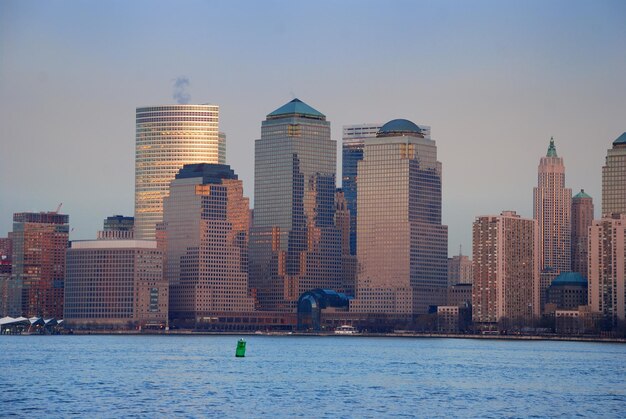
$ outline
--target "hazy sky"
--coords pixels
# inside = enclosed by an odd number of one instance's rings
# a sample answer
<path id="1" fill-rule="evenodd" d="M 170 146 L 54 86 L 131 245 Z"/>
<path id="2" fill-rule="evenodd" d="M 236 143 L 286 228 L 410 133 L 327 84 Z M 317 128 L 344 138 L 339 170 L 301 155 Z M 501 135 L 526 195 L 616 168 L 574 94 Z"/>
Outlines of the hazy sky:
<path id="1" fill-rule="evenodd" d="M 508 208 L 532 218 L 532 188 L 536 185 L 538 160 L 546 152 L 550 136 L 555 138 L 558 154 L 565 159 L 567 185 L 577 192 L 581 187 L 593 197 L 599 216 L 601 197 L 601 167 L 611 142 L 626 130 L 626 1 L 314 1 L 12 1 L 0 0 L 0 237 L 12 229 L 13 212 L 54 210 L 62 201 L 62 212 L 70 214 L 73 240 L 94 238 L 106 215 L 134 213 L 135 107 L 173 103 L 174 79 L 187 76 L 192 103 L 210 103 L 220 105 L 220 130 L 227 133 L 227 161 L 244 181 L 245 193 L 253 199 L 254 140 L 260 137 L 260 124 L 267 114 L 296 96 L 328 116 L 340 150 L 342 125 L 405 118 L 431 127 L 443 168 L 443 212 L 452 254 L 461 243 L 468 254 L 471 248 L 471 224 L 477 215 L 498 213 Z"/>

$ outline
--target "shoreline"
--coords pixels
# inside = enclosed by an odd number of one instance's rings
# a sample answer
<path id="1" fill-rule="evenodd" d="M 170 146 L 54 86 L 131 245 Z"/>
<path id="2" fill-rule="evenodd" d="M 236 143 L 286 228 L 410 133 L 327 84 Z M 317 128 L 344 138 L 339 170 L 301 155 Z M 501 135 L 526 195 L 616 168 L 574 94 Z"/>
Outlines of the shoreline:
<path id="1" fill-rule="evenodd" d="M 75 331 L 70 334 L 64 332 L 61 336 L 69 336 L 74 335 L 79 336 L 98 335 L 151 336 L 259 336 L 282 337 L 325 337 L 366 338 L 370 337 L 399 338 L 462 339 L 526 341 L 562 341 L 608 343 L 626 343 L 626 338 L 617 338 L 593 336 L 560 336 L 538 335 L 496 335 L 462 334 L 420 333 L 372 333 L 338 334 L 331 332 L 315 332 L 311 333 L 295 332 L 262 332 L 240 331 L 194 331 L 190 330 L 160 331 L 95 331 Z M 26 336 L 52 336 L 31 334 Z"/>

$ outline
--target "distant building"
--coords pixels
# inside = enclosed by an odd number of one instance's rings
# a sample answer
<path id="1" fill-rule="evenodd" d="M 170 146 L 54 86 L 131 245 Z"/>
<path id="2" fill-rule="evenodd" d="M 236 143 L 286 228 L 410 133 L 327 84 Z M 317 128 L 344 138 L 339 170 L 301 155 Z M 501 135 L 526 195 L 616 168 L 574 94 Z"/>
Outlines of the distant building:
<path id="1" fill-rule="evenodd" d="M 351 216 L 348 207 L 344 192 L 340 189 L 338 189 L 335 196 L 335 227 L 339 230 L 341 239 L 341 258 L 342 284 L 336 291 L 343 293 L 349 296 L 354 296 L 355 290 L 356 273 L 357 265 L 357 260 L 355 255 L 351 254 L 350 241 Z"/>
<path id="2" fill-rule="evenodd" d="M 218 132 L 219 106 L 213 105 L 164 105 L 162 106 L 140 107 L 136 109 L 135 197 L 135 238 L 154 240 L 156 224 L 162 221 L 162 200 L 167 194 L 170 182 L 185 163 L 225 163 L 225 136 Z"/>
<path id="3" fill-rule="evenodd" d="M 541 158 L 538 170 L 538 185 L 534 190 L 534 219 L 538 221 L 539 231 L 540 267 L 541 271 L 552 270 L 555 275 L 571 271 L 571 223 L 572 193 L 570 188 L 565 188 L 565 168 L 562 157 L 558 157 L 553 139 L 551 138 L 546 156 Z M 541 282 L 541 296 L 545 295 L 545 291 L 554 277 L 549 275 L 544 275 L 545 281 Z"/>
<path id="4" fill-rule="evenodd" d="M 102 328 L 128 329 L 141 328 L 163 328 L 167 326 L 168 303 L 168 285 L 163 279 L 162 252 L 158 250 L 155 241 L 141 240 L 108 239 L 99 240 L 73 241 L 67 253 L 64 318 L 68 327 L 97 329 Z"/>
<path id="5" fill-rule="evenodd" d="M 207 164 L 187 164 L 181 169 L 171 183 L 169 195 L 164 200 L 164 220 L 158 231 L 163 233 L 166 251 L 165 275 L 170 287 L 170 321 L 196 323 L 210 320 L 221 313 L 254 311 L 254 302 L 249 293 L 248 256 L 249 199 L 243 196 L 243 185 L 229 165 Z"/>
<path id="6" fill-rule="evenodd" d="M 599 220 L 594 220 L 589 232 L 589 258 L 588 299 L 592 312 L 601 313 L 604 317 L 609 319 L 615 324 L 618 319 L 626 320 L 626 287 L 625 283 L 626 269 L 626 214 L 614 214 L 610 217 L 605 217 Z"/>
<path id="7" fill-rule="evenodd" d="M 347 125 L 343 126 L 342 151 L 342 187 L 350 214 L 350 254 L 356 255 L 357 251 L 357 230 L 356 226 L 357 220 L 357 172 L 358 162 L 363 159 L 363 149 L 366 138 L 374 138 L 383 124 L 379 123 L 367 123 L 369 124 Z"/>
<path id="8" fill-rule="evenodd" d="M 472 284 L 473 280 L 472 271 L 472 261 L 468 258 L 470 257 L 460 254 L 452 257 L 453 258 L 448 258 L 448 286 L 459 284 Z"/>
<path id="9" fill-rule="evenodd" d="M 561 310 L 576 309 L 580 306 L 587 305 L 588 294 L 587 291 L 588 285 L 587 280 L 579 273 L 571 272 L 561 273 L 551 284 L 546 291 L 547 295 L 546 300 L 548 304 L 554 304 L 556 308 Z"/>
<path id="10" fill-rule="evenodd" d="M 98 232 L 98 239 L 121 239 L 132 240 L 134 237 L 134 217 L 118 215 L 105 218 L 103 225 L 103 230 Z"/>
<path id="11" fill-rule="evenodd" d="M 473 224 L 473 250 L 474 278 L 472 300 L 473 322 L 483 329 L 495 329 L 498 322 L 509 321 L 519 325 L 526 324 L 540 314 L 539 281 L 539 255 L 538 228 L 536 220 L 522 218 L 513 211 L 506 211 L 498 216 L 479 216 Z"/>
<path id="12" fill-rule="evenodd" d="M 459 306 L 455 305 L 450 305 L 446 306 L 437 306 L 437 330 L 442 333 L 458 333 L 468 331 L 471 321 L 471 307 L 468 305 L 463 305 Z"/>
<path id="13" fill-rule="evenodd" d="M 447 305 L 451 306 L 470 305 L 472 304 L 472 291 L 473 285 L 465 283 L 459 283 L 459 284 L 448 286 L 447 291 Z"/>
<path id="14" fill-rule="evenodd" d="M 11 289 L 20 296 L 13 296 L 14 300 L 20 299 L 21 305 L 21 315 L 28 317 L 38 316 L 61 319 L 63 315 L 65 264 L 65 253 L 68 246 L 69 230 L 69 216 L 52 212 L 28 213 L 14 213 L 12 238 L 13 242 L 12 259 Z"/>
<path id="15" fill-rule="evenodd" d="M 0 317 L 11 316 L 19 316 L 21 313 L 21 306 L 18 310 L 16 303 L 13 303 L 13 307 L 10 307 L 10 297 L 15 296 L 15 292 L 11 293 L 10 288 L 12 284 L 11 278 L 12 264 L 12 246 L 11 233 L 9 233 L 7 238 L 0 238 Z"/>
<path id="16" fill-rule="evenodd" d="M 592 198 L 582 190 L 572 198 L 572 231 L 571 248 L 572 272 L 579 272 L 583 278 L 587 278 L 588 272 L 588 246 L 589 228 L 592 224 L 594 217 L 594 207 Z"/>
<path id="17" fill-rule="evenodd" d="M 409 317 L 428 312 L 429 306 L 445 305 L 447 280 L 447 226 L 441 225 L 441 164 L 437 159 L 436 144 L 425 131 L 411 121 L 398 118 L 383 125 L 375 138 L 365 139 L 364 158 L 358 164 L 358 176 L 357 251 L 359 267 L 357 278 L 356 297 L 349 310 L 356 312 L 383 314 L 395 317 Z"/>
<path id="18" fill-rule="evenodd" d="M 626 214 L 626 131 L 612 143 L 613 147 L 607 151 L 606 162 L 602 170 L 602 217 L 608 216 L 615 213 Z"/>
<path id="19" fill-rule="evenodd" d="M 261 138 L 255 141 L 255 191 L 254 226 L 251 231 L 250 242 L 250 280 L 253 291 L 257 295 L 260 309 L 265 310 L 295 312 L 298 299 L 303 293 L 318 288 L 336 290 L 342 286 L 341 245 L 341 233 L 335 226 L 335 204 L 336 142 L 331 140 L 330 123 L 323 114 L 298 99 L 294 99 L 267 115 L 266 120 L 262 122 Z"/>

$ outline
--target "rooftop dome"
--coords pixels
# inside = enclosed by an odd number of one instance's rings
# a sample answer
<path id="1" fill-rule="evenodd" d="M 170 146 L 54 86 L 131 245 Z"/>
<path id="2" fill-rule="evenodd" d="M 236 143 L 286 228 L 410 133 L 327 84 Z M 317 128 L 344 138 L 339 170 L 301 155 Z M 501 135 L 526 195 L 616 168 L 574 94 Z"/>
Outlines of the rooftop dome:
<path id="1" fill-rule="evenodd" d="M 585 192 L 584 189 L 581 189 L 581 191 L 572 198 L 576 199 L 587 198 L 593 198 Z"/>
<path id="2" fill-rule="evenodd" d="M 564 272 L 557 276 L 552 282 L 552 286 L 558 285 L 562 286 L 567 285 L 572 285 L 587 286 L 587 281 L 580 273 L 574 272 Z"/>
<path id="3" fill-rule="evenodd" d="M 377 134 L 377 137 L 404 136 L 414 136 L 423 137 L 422 130 L 414 123 L 408 120 L 404 119 L 395 119 L 388 122 L 381 127 Z"/>

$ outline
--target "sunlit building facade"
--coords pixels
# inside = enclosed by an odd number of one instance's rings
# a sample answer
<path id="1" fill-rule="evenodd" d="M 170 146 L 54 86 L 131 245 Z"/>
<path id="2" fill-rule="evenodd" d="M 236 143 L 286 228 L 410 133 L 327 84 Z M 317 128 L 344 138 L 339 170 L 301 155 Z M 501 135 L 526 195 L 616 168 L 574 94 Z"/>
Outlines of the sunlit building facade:
<path id="1" fill-rule="evenodd" d="M 450 286 L 458 284 L 470 284 L 473 282 L 472 269 L 472 260 L 466 255 L 460 254 L 448 259 L 448 285 Z"/>
<path id="2" fill-rule="evenodd" d="M 444 305 L 446 300 L 447 274 L 447 227 L 441 224 L 442 196 L 441 182 L 442 168 L 438 161 L 436 144 L 425 131 L 411 121 L 399 119 L 384 124 L 375 138 L 365 139 L 364 158 L 358 163 L 357 202 L 357 257 L 359 266 L 357 275 L 356 298 L 351 304 L 350 311 L 406 317 L 426 313 L 430 305 Z"/>
<path id="3" fill-rule="evenodd" d="M 612 213 L 611 217 L 605 217 L 599 220 L 594 220 L 589 232 L 589 265 L 588 288 L 588 299 L 592 312 L 600 313 L 614 324 L 619 320 L 626 320 L 626 286 L 625 282 L 626 272 L 626 214 Z"/>
<path id="4" fill-rule="evenodd" d="M 243 196 L 243 185 L 229 165 L 207 164 L 189 164 L 182 168 L 171 183 L 169 196 L 164 199 L 164 221 L 159 227 L 159 235 L 163 235 L 166 251 L 165 275 L 170 287 L 170 320 L 178 322 L 201 322 L 217 315 L 230 312 L 253 312 L 254 301 L 249 292 L 248 253 L 249 209 L 249 199 Z"/>
<path id="5" fill-rule="evenodd" d="M 255 141 L 255 195 L 254 224 L 250 239 L 251 275 L 251 286 L 257 294 L 260 310 L 295 311 L 299 296 L 306 292 L 317 288 L 338 289 L 341 285 L 341 238 L 334 219 L 335 202 L 336 142 L 330 139 L 330 123 L 323 114 L 298 99 L 295 99 L 267 115 L 261 126 L 261 138 Z"/>
<path id="6" fill-rule="evenodd" d="M 63 315 L 65 264 L 65 254 L 68 246 L 69 232 L 69 216 L 52 212 L 42 212 L 38 213 L 14 213 L 12 239 L 13 243 L 11 285 L 12 292 L 21 294 L 21 315 L 28 317 L 37 316 L 61 319 Z"/>
<path id="7" fill-rule="evenodd" d="M 184 164 L 195 163 L 225 163 L 225 136 L 218 132 L 219 106 L 213 105 L 165 105 L 136 108 L 136 149 L 135 172 L 135 238 L 154 240 L 156 224 L 162 221 L 162 201 L 167 192 L 171 181 Z"/>
<path id="8" fill-rule="evenodd" d="M 480 328 L 486 329 L 497 328 L 499 322 L 505 320 L 526 324 L 540 314 L 539 275 L 539 237 L 537 220 L 522 218 L 513 211 L 506 211 L 498 216 L 479 216 L 473 224 L 473 269 L 472 314 L 473 322 Z"/>
<path id="9" fill-rule="evenodd" d="M 570 188 L 565 188 L 565 168 L 562 157 L 558 157 L 553 138 L 551 138 L 546 156 L 541 158 L 538 168 L 538 186 L 534 188 L 534 218 L 538 223 L 539 230 L 540 264 L 541 273 L 540 280 L 540 295 L 542 307 L 545 300 L 546 290 L 550 284 L 560 273 L 571 271 L 571 224 L 572 192 Z"/>
<path id="10" fill-rule="evenodd" d="M 612 148 L 607 151 L 606 161 L 602 171 L 602 216 L 610 216 L 610 214 L 626 214 L 626 131 L 612 143 Z"/>
<path id="11" fill-rule="evenodd" d="M 572 271 L 581 274 L 583 278 L 588 278 L 588 246 L 589 228 L 592 224 L 594 217 L 594 207 L 592 198 L 582 190 L 572 198 L 572 228 L 571 249 Z"/>
<path id="12" fill-rule="evenodd" d="M 133 329 L 150 327 L 155 328 L 163 328 L 167 327 L 168 305 L 168 284 L 163 279 L 163 256 L 155 241 L 116 239 L 73 241 L 67 253 L 64 318 L 70 328 L 98 328 Z"/>

